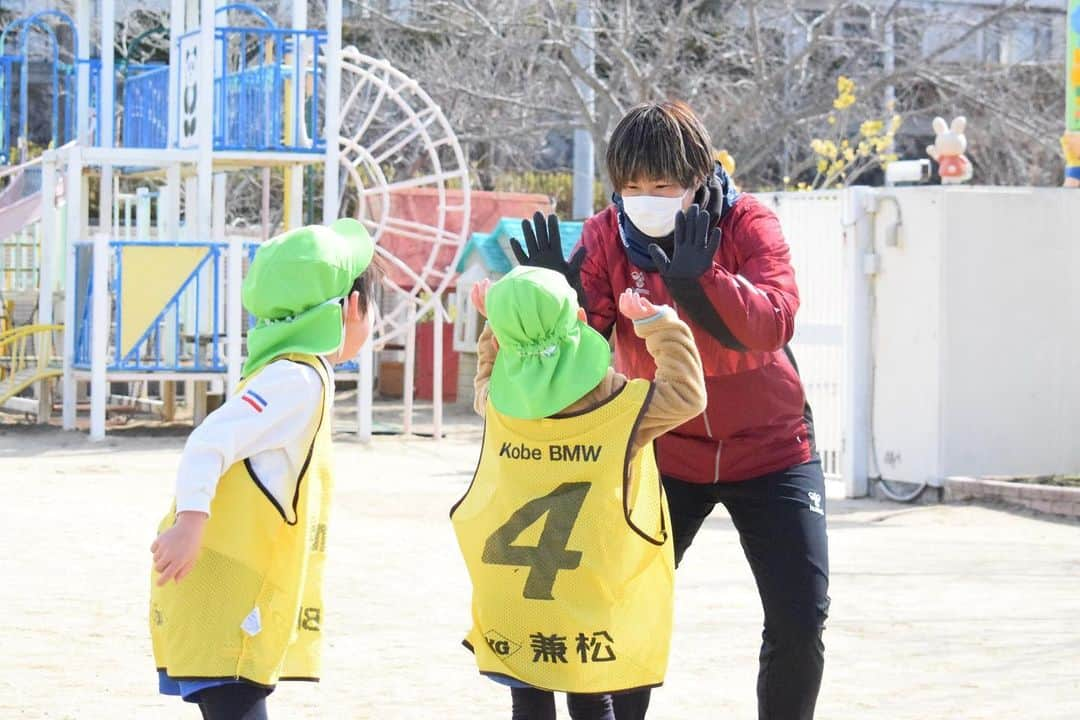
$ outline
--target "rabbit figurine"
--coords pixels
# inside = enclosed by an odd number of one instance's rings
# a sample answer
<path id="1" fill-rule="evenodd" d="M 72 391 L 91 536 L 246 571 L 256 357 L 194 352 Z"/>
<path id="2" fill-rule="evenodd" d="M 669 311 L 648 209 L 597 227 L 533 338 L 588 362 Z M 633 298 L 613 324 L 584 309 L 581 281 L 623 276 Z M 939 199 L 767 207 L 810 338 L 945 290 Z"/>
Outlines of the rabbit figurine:
<path id="1" fill-rule="evenodd" d="M 938 163 L 938 170 L 942 184 L 956 184 L 968 181 L 972 176 L 972 166 L 964 154 L 967 147 L 967 142 L 964 133 L 966 126 L 966 120 L 963 116 L 955 117 L 950 127 L 942 117 L 935 117 L 932 125 L 936 134 L 935 143 L 927 147 L 927 154 Z"/>

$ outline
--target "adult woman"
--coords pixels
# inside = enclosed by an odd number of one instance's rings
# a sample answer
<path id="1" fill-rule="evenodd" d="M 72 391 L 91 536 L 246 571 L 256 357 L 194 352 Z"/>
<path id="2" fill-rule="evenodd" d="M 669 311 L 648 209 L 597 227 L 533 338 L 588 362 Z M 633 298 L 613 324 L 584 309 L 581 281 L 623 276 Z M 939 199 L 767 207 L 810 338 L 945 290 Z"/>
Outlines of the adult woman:
<path id="1" fill-rule="evenodd" d="M 775 215 L 752 197 L 737 194 L 724 170 L 716 164 L 708 133 L 689 107 L 679 101 L 638 105 L 622 119 L 611 137 L 606 160 L 614 189 L 613 204 L 585 222 L 582 240 L 568 264 L 562 257 L 554 218 L 534 217 L 534 227 L 525 224 L 527 250 L 515 246 L 519 262 L 560 269 L 578 290 L 593 327 L 614 340 L 616 368 L 630 377 L 651 378 L 655 369 L 644 347 L 616 311 L 617 297 L 631 287 L 655 304 L 672 304 L 691 326 L 705 367 L 708 404 L 705 413 L 657 440 L 657 458 L 670 505 L 677 563 L 716 504 L 723 503 L 731 517 L 758 585 L 765 618 L 757 688 L 760 719 L 812 719 L 824 664 L 822 633 L 828 608 L 828 567 L 823 474 L 814 447 L 812 418 L 788 343 L 792 337 L 799 300 L 788 248 Z M 617 720 L 644 718 L 649 700 L 648 690 L 616 697 Z"/>

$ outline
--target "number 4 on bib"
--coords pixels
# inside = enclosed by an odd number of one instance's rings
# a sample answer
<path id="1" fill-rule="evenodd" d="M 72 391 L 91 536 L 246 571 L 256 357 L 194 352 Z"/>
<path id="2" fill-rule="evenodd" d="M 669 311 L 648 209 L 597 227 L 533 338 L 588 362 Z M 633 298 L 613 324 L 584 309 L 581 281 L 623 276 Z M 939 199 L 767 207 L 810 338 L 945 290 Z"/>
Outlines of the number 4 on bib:
<path id="1" fill-rule="evenodd" d="M 547 495 L 533 499 L 515 511 L 506 522 L 486 539 L 481 561 L 487 564 L 529 567 L 530 571 L 524 585 L 523 596 L 530 599 L 553 600 L 552 591 L 558 570 L 578 569 L 582 555 L 581 551 L 567 550 L 566 546 L 591 484 L 587 482 L 564 483 Z M 544 525 L 536 546 L 524 546 L 511 544 L 524 532 L 546 514 Z"/>

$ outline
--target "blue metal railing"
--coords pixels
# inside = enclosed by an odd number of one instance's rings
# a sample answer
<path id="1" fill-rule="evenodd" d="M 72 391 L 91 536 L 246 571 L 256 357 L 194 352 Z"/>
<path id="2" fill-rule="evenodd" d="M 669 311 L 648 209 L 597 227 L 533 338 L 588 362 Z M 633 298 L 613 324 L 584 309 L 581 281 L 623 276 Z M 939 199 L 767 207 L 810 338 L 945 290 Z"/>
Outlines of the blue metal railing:
<path id="1" fill-rule="evenodd" d="M 126 65 L 124 75 L 122 133 L 123 147 L 152 148 L 165 148 L 167 144 L 167 114 L 169 91 L 169 69 L 167 64 L 151 64 L 147 65 Z"/>
<path id="2" fill-rule="evenodd" d="M 90 107 L 92 108 L 96 118 L 100 117 L 102 113 L 101 86 L 101 64 L 99 60 L 84 61 L 89 64 L 90 70 Z M 94 145 L 100 146 L 101 142 L 101 124 L 95 119 L 91 129 L 91 135 Z"/>
<path id="3" fill-rule="evenodd" d="M 7 162 L 18 161 L 13 155 L 20 138 L 29 141 L 30 116 L 29 93 L 31 82 L 31 66 L 35 66 L 38 73 L 43 69 L 48 75 L 51 125 L 48 138 L 37 138 L 42 144 L 61 145 L 73 140 L 77 102 L 77 68 L 89 63 L 91 75 L 90 107 L 99 110 L 97 87 L 100 81 L 100 65 L 98 61 L 78 60 L 73 65 L 60 60 L 61 45 L 56 31 L 65 26 L 70 34 L 68 53 L 74 57 L 78 44 L 78 32 L 74 19 L 59 10 L 43 10 L 30 16 L 14 21 L 0 31 L 0 160 Z M 29 43 L 33 32 L 42 34 L 46 42 L 32 52 Z"/>
<path id="4" fill-rule="evenodd" d="M 226 372 L 224 353 L 225 333 L 221 320 L 223 304 L 222 293 L 226 244 L 213 242 L 169 243 L 146 241 L 110 241 L 110 271 L 109 294 L 112 301 L 107 370 L 111 371 Z M 131 348 L 123 348 L 124 303 L 134 301 L 123 297 L 123 248 L 132 246 L 183 247 L 206 248 L 207 253 L 151 322 Z M 76 313 L 74 368 L 89 369 L 91 365 L 91 344 L 93 281 L 89 266 L 92 261 L 92 242 L 77 242 L 76 247 L 76 277 L 87 276 Z"/>
<path id="5" fill-rule="evenodd" d="M 217 151 L 279 151 L 321 153 L 325 148 L 323 108 L 325 85 L 320 61 L 326 50 L 327 36 L 324 31 L 277 28 L 267 14 L 248 4 L 231 4 L 217 10 L 222 26 L 215 28 L 215 61 L 213 143 Z M 51 85 L 51 130 L 47 141 L 57 147 L 74 139 L 78 105 L 78 71 L 85 66 L 89 69 L 92 143 L 100 146 L 101 59 L 79 59 L 69 64 L 60 59 L 61 46 L 54 29 L 62 23 L 70 27 L 74 52 L 77 36 L 73 20 L 56 11 L 45 11 L 13 23 L 0 34 L 0 160 L 11 163 L 18 141 L 29 133 L 29 110 L 30 65 L 44 67 Z M 177 143 L 178 138 L 167 138 L 169 95 L 167 65 L 127 65 L 119 64 L 113 82 L 123 82 L 118 94 L 124 105 L 119 124 L 122 144 L 131 147 L 158 148 Z M 245 13 L 256 27 L 228 26 L 229 13 Z M 31 54 L 28 42 L 32 31 L 47 40 Z M 198 35 L 197 30 L 174 40 L 179 44 Z"/>
<path id="6" fill-rule="evenodd" d="M 16 56 L 0 55 L 0 165 L 11 163 L 12 137 L 16 128 L 13 114 L 14 80 L 17 75 L 16 66 L 19 60 Z"/>
<path id="7" fill-rule="evenodd" d="M 219 101 L 215 109 L 214 142 L 215 150 L 251 150 L 280 149 L 284 148 L 283 115 L 270 109 L 281 107 L 280 87 L 281 71 L 279 66 L 250 69 L 217 79 L 215 83 L 215 96 Z"/>
<path id="8" fill-rule="evenodd" d="M 75 134 L 74 129 L 75 125 L 77 102 L 77 89 L 78 67 L 85 64 L 89 69 L 89 106 L 91 110 L 91 137 L 93 145 L 100 146 L 101 142 L 101 124 L 99 119 L 102 111 L 101 102 L 101 75 L 102 69 L 100 59 L 79 59 L 69 75 L 72 90 L 69 94 L 69 109 L 70 126 L 64 143 L 74 139 Z"/>
<path id="9" fill-rule="evenodd" d="M 325 32 L 271 27 L 256 28 L 223 26 L 215 29 L 215 63 L 213 140 L 215 151 L 281 151 L 318 153 L 325 149 L 320 104 L 324 91 L 320 60 L 327 41 Z M 197 35 L 197 31 L 186 34 L 177 40 L 177 44 L 187 44 Z M 286 108 L 287 87 L 291 83 L 291 107 Z M 292 120 L 286 124 L 286 115 Z"/>
<path id="10" fill-rule="evenodd" d="M 107 370 L 111 372 L 199 372 L 224 373 L 228 370 L 225 354 L 224 300 L 223 296 L 227 243 L 215 242 L 168 242 L 111 240 L 110 244 L 109 295 L 111 304 Z M 137 299 L 123 297 L 123 250 L 127 247 L 178 247 L 205 248 L 208 252 L 146 328 L 137 328 L 141 334 L 130 349 L 123 347 L 124 307 Z M 76 287 L 72 295 L 76 304 L 75 339 L 73 366 L 81 370 L 90 370 L 93 314 L 92 241 L 75 242 L 75 267 Z M 249 265 L 260 244 L 248 241 L 244 247 Z M 352 361 L 336 366 L 342 372 L 358 372 L 358 362 Z M 254 327 L 255 318 L 248 314 L 248 327 Z"/>
<path id="11" fill-rule="evenodd" d="M 49 73 L 51 80 L 50 132 L 48 142 L 57 147 L 74 140 L 78 101 L 78 68 L 85 65 L 89 68 L 89 87 L 93 143 L 100 144 L 100 124 L 95 120 L 100 114 L 100 80 L 101 68 L 99 60 L 80 60 L 74 65 L 53 60 L 40 62 L 49 64 Z M 2 55 L 0 59 L 0 165 L 20 160 L 13 155 L 18 146 L 17 139 L 24 137 L 24 122 L 22 118 L 23 74 L 24 57 L 15 55 Z M 29 120 L 27 116 L 26 127 L 28 131 Z"/>
<path id="12" fill-rule="evenodd" d="M 18 137 L 29 140 L 29 102 L 30 68 L 33 62 L 44 62 L 49 68 L 51 80 L 51 91 L 50 95 L 52 114 L 51 136 L 50 142 L 56 143 L 59 126 L 59 56 L 60 48 L 54 28 L 45 20 L 42 13 L 14 21 L 0 33 L 0 51 L 6 50 L 8 34 L 13 32 L 18 50 L 14 57 L 17 61 L 19 72 L 19 124 Z M 31 59 L 30 42 L 33 30 L 44 34 L 50 52 L 43 58 Z"/>

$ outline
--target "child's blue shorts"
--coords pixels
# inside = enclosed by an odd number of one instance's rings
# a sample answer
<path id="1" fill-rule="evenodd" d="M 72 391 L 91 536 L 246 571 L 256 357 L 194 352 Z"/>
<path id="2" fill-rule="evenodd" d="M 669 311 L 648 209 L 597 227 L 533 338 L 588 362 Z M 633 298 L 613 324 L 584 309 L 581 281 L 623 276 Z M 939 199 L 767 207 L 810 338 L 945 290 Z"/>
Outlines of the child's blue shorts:
<path id="1" fill-rule="evenodd" d="M 207 688 L 242 682 L 233 678 L 214 678 L 195 680 L 178 680 L 169 676 L 163 671 L 159 671 L 159 692 L 164 695 L 179 696 L 186 701 L 192 702 L 192 695 Z"/>

